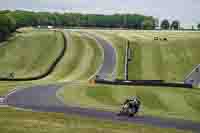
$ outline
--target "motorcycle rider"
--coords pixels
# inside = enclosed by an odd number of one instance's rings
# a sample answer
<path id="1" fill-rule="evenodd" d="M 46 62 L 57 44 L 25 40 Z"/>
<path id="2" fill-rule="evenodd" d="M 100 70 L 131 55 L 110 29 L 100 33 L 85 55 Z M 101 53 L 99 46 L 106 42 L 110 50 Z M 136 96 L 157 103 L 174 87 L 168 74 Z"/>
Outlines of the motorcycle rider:
<path id="1" fill-rule="evenodd" d="M 136 110 L 135 111 L 136 114 L 139 110 L 139 106 L 140 108 L 141 103 L 140 99 L 136 96 L 132 96 L 134 97 L 131 97 L 125 100 L 124 104 L 122 105 L 127 105 L 128 103 L 128 108 Z"/>

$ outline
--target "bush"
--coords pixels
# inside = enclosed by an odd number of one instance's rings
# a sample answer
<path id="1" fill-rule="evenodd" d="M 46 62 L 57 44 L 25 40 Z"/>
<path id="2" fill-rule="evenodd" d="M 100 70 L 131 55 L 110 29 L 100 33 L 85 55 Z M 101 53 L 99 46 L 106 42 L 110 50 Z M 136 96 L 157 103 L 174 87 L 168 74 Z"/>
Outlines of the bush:
<path id="1" fill-rule="evenodd" d="M 170 24 L 168 20 L 166 19 L 162 21 L 161 24 L 161 28 L 165 30 L 168 30 L 170 28 Z"/>
<path id="2" fill-rule="evenodd" d="M 197 26 L 198 30 L 200 30 L 200 22 Z"/>
<path id="3" fill-rule="evenodd" d="M 176 21 L 173 21 L 171 25 L 171 29 L 178 30 L 180 29 L 180 22 L 178 20 L 174 20 Z"/>
<path id="4" fill-rule="evenodd" d="M 1 42 L 2 40 L 6 40 L 5 39 L 10 33 L 15 31 L 16 23 L 14 19 L 12 17 L 5 14 L 0 14 L 0 38 Z"/>

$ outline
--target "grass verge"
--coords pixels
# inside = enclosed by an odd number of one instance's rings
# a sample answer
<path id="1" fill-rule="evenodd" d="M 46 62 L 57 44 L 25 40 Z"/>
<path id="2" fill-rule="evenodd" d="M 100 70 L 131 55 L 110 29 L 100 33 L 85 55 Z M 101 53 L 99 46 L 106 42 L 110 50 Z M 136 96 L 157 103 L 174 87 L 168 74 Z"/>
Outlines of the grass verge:
<path id="1" fill-rule="evenodd" d="M 199 62 L 200 55 L 198 51 L 200 48 L 199 42 L 200 40 L 200 32 L 167 32 L 147 31 L 123 31 L 119 32 L 112 32 L 125 38 L 131 40 L 133 45 L 136 43 L 138 44 L 134 51 L 133 62 L 130 63 L 130 68 L 129 70 L 131 78 L 139 77 L 141 79 L 158 79 L 170 81 L 182 81 L 188 73 L 192 71 L 192 70 Z M 162 39 L 167 37 L 167 41 L 154 40 L 154 37 L 158 37 Z M 137 68 L 141 72 L 135 72 Z M 131 67 L 136 66 L 138 67 Z"/>
<path id="2" fill-rule="evenodd" d="M 124 64 L 125 48 L 127 43 L 127 39 L 131 41 L 131 48 L 133 51 L 132 53 L 133 57 L 132 62 L 129 63 L 129 75 L 130 79 L 146 79 L 153 80 L 157 79 L 171 81 L 182 81 L 185 77 L 199 62 L 200 55 L 197 50 L 200 49 L 199 40 L 200 42 L 200 32 L 184 32 L 162 31 L 139 31 L 127 30 L 129 31 L 121 30 L 88 30 L 88 31 L 98 35 L 110 41 L 116 49 L 117 53 L 117 78 L 124 78 Z M 168 41 L 155 40 L 154 41 L 154 37 L 158 37 L 162 39 L 167 37 Z"/>
<path id="3" fill-rule="evenodd" d="M 8 108 L 0 108 L 0 127 L 1 133 L 28 133 L 26 132 L 33 133 L 64 133 L 62 132 L 69 133 L 78 133 L 76 132 L 86 133 L 90 132 L 95 133 L 128 133 L 161 133 L 159 132 L 166 133 L 187 133 L 182 131 L 173 129 L 166 129 L 156 128 L 148 126 L 139 125 L 120 122 L 114 122 L 103 120 L 99 120 L 85 117 L 81 117 L 73 115 L 66 115 L 58 113 L 42 113 L 36 112 L 18 111 L 14 109 Z"/>
<path id="4" fill-rule="evenodd" d="M 85 84 L 68 84 L 64 88 L 57 93 L 63 98 L 65 103 L 74 106 L 79 106 L 92 108 L 96 108 L 102 110 L 119 111 L 120 105 L 127 97 L 136 95 L 140 97 L 142 102 L 142 107 L 139 115 L 149 115 L 166 118 L 164 117 L 174 118 L 185 119 L 189 120 L 200 121 L 200 112 L 198 104 L 199 97 L 200 91 L 196 89 L 189 90 L 182 88 L 171 88 L 157 87 L 127 86 L 120 86 L 98 85 L 94 86 Z"/>

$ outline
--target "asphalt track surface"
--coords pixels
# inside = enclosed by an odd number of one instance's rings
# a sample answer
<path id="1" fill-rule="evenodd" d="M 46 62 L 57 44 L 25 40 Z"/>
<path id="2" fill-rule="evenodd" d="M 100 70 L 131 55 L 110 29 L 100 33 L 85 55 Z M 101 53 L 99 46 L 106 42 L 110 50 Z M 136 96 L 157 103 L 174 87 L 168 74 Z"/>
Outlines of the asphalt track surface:
<path id="1" fill-rule="evenodd" d="M 97 36 L 97 35 L 86 32 L 79 32 L 81 33 L 96 40 L 97 43 L 103 48 L 104 54 L 103 63 L 100 70 L 97 75 L 98 75 L 98 78 L 103 79 L 109 79 L 110 77 L 115 78 L 115 72 L 116 58 L 116 54 L 115 50 L 109 42 L 100 37 Z"/>
<path id="2" fill-rule="evenodd" d="M 20 90 L 17 91 L 7 96 L 7 104 L 11 106 L 27 109 L 30 109 L 34 111 L 49 112 L 55 112 L 68 114 L 74 114 L 82 116 L 95 118 L 99 119 L 117 121 L 133 123 L 139 124 L 143 124 L 164 128 L 173 128 L 185 130 L 191 130 L 196 132 L 200 132 L 200 123 L 196 123 L 191 121 L 184 120 L 166 119 L 159 118 L 148 116 L 137 116 L 133 118 L 117 116 L 115 112 L 104 111 L 100 111 L 95 109 L 91 109 L 78 107 L 72 107 L 64 105 L 55 95 L 58 90 L 61 86 L 57 85 L 48 85 L 46 86 L 37 86 Z"/>
<path id="3" fill-rule="evenodd" d="M 115 114 L 117 113 L 106 111 L 101 111 L 94 109 L 85 108 L 77 107 L 73 107 L 67 106 L 62 103 L 62 101 L 57 98 L 56 93 L 62 86 L 60 85 L 47 85 L 45 86 L 36 86 L 28 88 L 22 89 L 20 89 L 6 96 L 6 102 L 8 105 L 20 108 L 26 109 L 30 109 L 34 111 L 49 112 L 57 112 L 69 114 L 76 114 L 82 116 L 90 117 L 99 119 L 117 121 L 133 123 L 141 124 L 145 124 L 163 128 L 174 128 L 186 130 L 191 130 L 196 132 L 200 132 L 200 123 L 196 123 L 191 121 L 183 120 L 169 119 L 165 119 L 147 116 L 137 116 L 133 118 L 124 117 L 120 117 Z M 107 45 L 107 43 L 103 43 L 105 41 L 101 41 L 99 42 L 104 44 L 101 45 Z M 106 72 L 111 72 L 110 70 Z M 106 48 L 108 47 L 104 47 L 102 48 Z"/>

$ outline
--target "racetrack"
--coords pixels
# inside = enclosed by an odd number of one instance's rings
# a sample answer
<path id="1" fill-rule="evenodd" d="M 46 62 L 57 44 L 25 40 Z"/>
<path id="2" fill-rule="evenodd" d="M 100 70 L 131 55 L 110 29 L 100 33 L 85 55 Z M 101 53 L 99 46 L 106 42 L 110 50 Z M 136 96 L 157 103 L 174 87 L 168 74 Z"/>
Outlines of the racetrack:
<path id="1" fill-rule="evenodd" d="M 90 33 L 84 32 L 80 32 L 83 34 L 87 36 L 89 36 L 94 39 L 95 39 L 98 44 L 102 46 L 104 53 L 103 63 L 99 72 L 97 73 L 98 77 L 98 78 L 103 79 L 110 79 L 110 76 L 113 80 L 115 77 L 115 72 L 116 58 L 116 54 L 115 50 L 109 42 L 98 36 Z"/>
<path id="2" fill-rule="evenodd" d="M 11 106 L 27 109 L 30 109 L 34 111 L 49 112 L 60 112 L 68 114 L 75 114 L 83 116 L 96 118 L 101 119 L 117 121 L 129 122 L 131 123 L 144 124 L 161 127 L 162 128 L 173 128 L 185 130 L 192 130 L 198 132 L 200 132 L 200 123 L 195 123 L 191 121 L 184 120 L 170 119 L 165 119 L 148 116 L 137 116 L 133 118 L 123 117 L 119 117 L 113 112 L 105 111 L 101 111 L 94 109 L 75 107 L 65 106 L 61 101 L 57 99 L 56 95 L 56 91 L 62 86 L 56 85 L 48 85 L 46 86 L 37 86 L 20 90 L 17 91 L 7 96 L 7 104 Z"/>
<path id="3" fill-rule="evenodd" d="M 62 112 L 68 114 L 77 114 L 83 116 L 94 117 L 94 118 L 110 120 L 117 121 L 121 121 L 133 123 L 144 124 L 161 127 L 164 128 L 174 128 L 186 130 L 192 130 L 198 132 L 200 132 L 200 123 L 195 123 L 191 121 L 184 120 L 170 119 L 165 119 L 147 116 L 137 116 L 134 118 L 120 117 L 116 116 L 116 113 L 107 111 L 101 111 L 94 109 L 75 107 L 65 106 L 56 96 L 56 92 L 63 86 L 61 85 L 48 85 L 44 86 L 36 86 L 29 88 L 17 90 L 17 91 L 10 94 L 6 97 L 7 104 L 11 106 L 27 109 L 30 109 L 34 111 L 51 112 Z M 105 78 L 105 75 L 108 75 L 114 72 L 116 59 L 114 50 L 107 41 L 104 40 L 96 36 L 93 36 L 97 41 L 100 45 L 101 44 L 104 50 L 104 58 L 105 60 L 101 69 L 99 72 L 100 78 Z"/>

